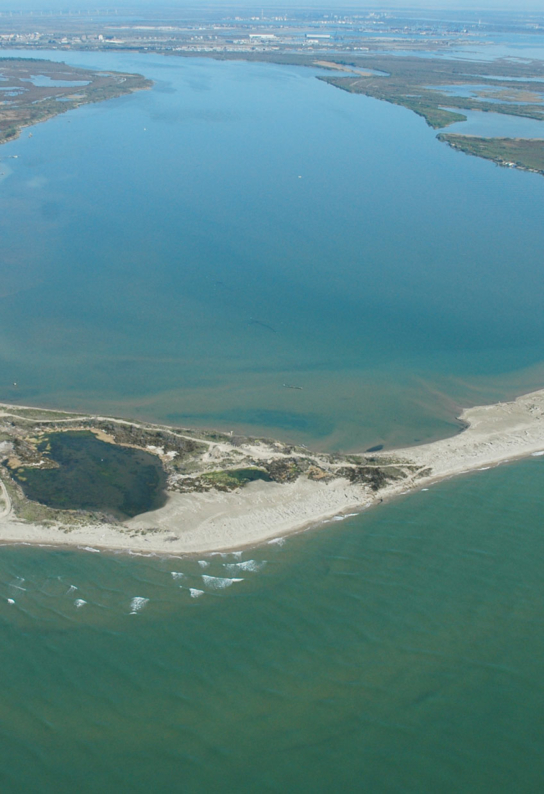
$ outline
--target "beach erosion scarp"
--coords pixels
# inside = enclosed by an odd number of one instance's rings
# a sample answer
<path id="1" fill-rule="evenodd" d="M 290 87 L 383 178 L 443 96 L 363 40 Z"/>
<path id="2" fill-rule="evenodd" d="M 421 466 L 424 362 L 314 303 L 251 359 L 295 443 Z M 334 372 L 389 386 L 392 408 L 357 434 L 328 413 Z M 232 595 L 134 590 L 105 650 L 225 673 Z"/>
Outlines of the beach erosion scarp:
<path id="1" fill-rule="evenodd" d="M 276 442 L 248 439 L 231 442 L 225 436 L 216 441 L 196 436 L 191 453 L 205 467 L 196 475 L 170 474 L 165 505 L 122 521 L 72 511 L 59 519 L 59 513 L 33 515 L 16 504 L 28 505 L 2 471 L 4 507 L 0 515 L 0 542 L 74 546 L 82 548 L 119 550 L 166 555 L 210 553 L 252 547 L 335 520 L 440 480 L 544 452 L 544 389 L 507 402 L 467 409 L 459 417 L 466 427 L 455 436 L 424 445 L 360 456 L 316 455 Z M 166 451 L 168 429 L 99 417 L 86 417 L 63 414 L 53 420 L 45 418 L 49 412 L 34 411 L 39 417 L 27 418 L 27 435 L 40 433 L 35 422 L 66 423 L 66 429 L 91 428 L 111 443 L 127 443 L 127 427 L 138 433 L 139 445 L 155 452 L 171 462 L 174 456 Z M 238 488 L 232 485 L 230 473 L 249 470 L 235 467 L 250 462 L 262 474 L 297 470 L 295 474 L 274 479 L 269 477 L 244 482 Z M 3 406 L 0 416 L 25 416 L 19 406 Z M 161 433 L 162 448 L 145 443 L 148 433 Z M 121 428 L 122 441 L 104 432 L 104 426 Z M 173 438 L 190 438 L 171 428 Z"/>

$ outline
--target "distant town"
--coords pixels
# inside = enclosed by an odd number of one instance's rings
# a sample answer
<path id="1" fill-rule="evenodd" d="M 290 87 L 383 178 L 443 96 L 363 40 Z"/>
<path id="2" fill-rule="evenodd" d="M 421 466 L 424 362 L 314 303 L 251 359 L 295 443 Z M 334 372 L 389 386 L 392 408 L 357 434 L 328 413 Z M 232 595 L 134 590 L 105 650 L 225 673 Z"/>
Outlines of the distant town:
<path id="1" fill-rule="evenodd" d="M 73 11 L 52 10 L 25 13 L 17 10 L 0 12 L 0 47 L 94 50 L 122 50 L 199 53 L 276 52 L 301 53 L 316 52 L 363 52 L 387 49 L 417 50 L 444 49 L 465 43 L 484 42 L 489 35 L 509 33 L 537 34 L 544 32 L 544 15 L 492 15 L 481 12 L 452 12 L 446 19 L 428 11 L 423 18 L 415 13 L 372 11 L 337 13 L 296 9 L 283 13 L 262 9 L 237 13 L 231 11 L 205 7 L 201 9 L 170 9 L 159 12 L 110 8 Z"/>

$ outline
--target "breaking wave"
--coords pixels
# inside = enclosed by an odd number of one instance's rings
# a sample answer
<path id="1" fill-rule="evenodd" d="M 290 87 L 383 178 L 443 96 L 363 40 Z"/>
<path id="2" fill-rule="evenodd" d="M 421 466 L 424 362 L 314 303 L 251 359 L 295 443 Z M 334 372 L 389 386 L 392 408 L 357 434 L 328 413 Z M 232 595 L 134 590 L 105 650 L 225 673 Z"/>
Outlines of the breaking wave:
<path id="1" fill-rule="evenodd" d="M 248 560 L 243 562 L 231 563 L 225 563 L 224 566 L 229 573 L 235 573 L 240 571 L 244 571 L 257 572 L 266 566 L 266 561 L 259 562 L 255 560 Z"/>
<path id="2" fill-rule="evenodd" d="M 131 601 L 131 610 L 130 614 L 136 614 L 142 610 L 150 600 L 148 598 L 140 597 L 134 597 Z"/>
<path id="3" fill-rule="evenodd" d="M 233 583 L 243 581 L 243 578 L 236 578 L 218 577 L 206 575 L 202 575 L 203 583 L 209 588 L 213 590 L 218 590 L 230 587 Z"/>

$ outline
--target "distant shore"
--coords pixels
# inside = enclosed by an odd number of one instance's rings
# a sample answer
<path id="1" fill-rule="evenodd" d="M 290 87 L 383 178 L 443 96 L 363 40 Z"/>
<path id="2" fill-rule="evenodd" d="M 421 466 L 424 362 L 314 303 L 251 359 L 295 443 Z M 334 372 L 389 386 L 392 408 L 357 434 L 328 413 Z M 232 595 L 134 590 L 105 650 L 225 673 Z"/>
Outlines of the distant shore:
<path id="1" fill-rule="evenodd" d="M 544 454 L 544 389 L 509 402 L 467 409 L 459 416 L 467 428 L 454 437 L 419 446 L 361 456 L 309 456 L 305 472 L 288 481 L 266 482 L 259 480 L 226 491 L 215 488 L 175 490 L 175 483 L 181 481 L 186 487 L 213 475 L 217 479 L 217 467 L 231 461 L 222 473 L 232 472 L 232 459 L 234 452 L 244 462 L 250 457 L 255 465 L 281 466 L 294 460 L 303 469 L 302 458 L 296 449 L 272 442 L 247 439 L 229 445 L 228 436 L 215 441 L 199 437 L 198 459 L 203 467 L 200 479 L 185 475 L 172 475 L 174 485 L 168 488 L 166 504 L 159 509 L 121 522 L 93 521 L 91 516 L 77 520 L 27 520 L 13 504 L 13 483 L 1 483 L 0 543 L 18 543 L 73 546 L 98 550 L 104 549 L 170 555 L 227 551 L 274 541 L 285 536 L 365 509 L 378 503 L 446 478 L 493 466 L 522 457 Z M 122 420 L 55 414 L 53 419 L 43 418 L 54 412 L 1 406 L 0 418 L 23 416 L 35 434 L 37 421 L 43 433 L 46 422 L 58 429 L 63 421 L 71 428 L 107 422 L 149 433 L 158 431 L 152 426 L 139 426 Z M 189 438 L 172 428 L 173 438 Z M 147 445 L 165 458 L 164 450 Z M 98 435 L 107 436 L 103 430 L 94 430 Z M 369 472 L 378 478 L 369 481 Z"/>

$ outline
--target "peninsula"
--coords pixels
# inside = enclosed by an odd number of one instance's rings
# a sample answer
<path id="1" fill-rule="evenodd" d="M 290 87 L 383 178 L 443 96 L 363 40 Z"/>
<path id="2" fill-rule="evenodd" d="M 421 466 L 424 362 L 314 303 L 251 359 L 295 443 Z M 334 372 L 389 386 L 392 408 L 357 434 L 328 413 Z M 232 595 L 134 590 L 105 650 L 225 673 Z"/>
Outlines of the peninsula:
<path id="1" fill-rule="evenodd" d="M 0 58 L 0 144 L 14 140 L 19 136 L 21 129 L 47 120 L 59 114 L 89 103 L 99 102 L 152 87 L 152 82 L 137 74 L 98 71 L 74 67 L 61 63 L 38 59 Z"/>
<path id="2" fill-rule="evenodd" d="M 544 175 L 544 139 L 504 138 L 490 138 L 448 133 L 442 133 L 437 136 L 438 140 L 445 142 L 453 148 L 468 154 L 491 160 L 500 166 L 514 168 Z"/>
<path id="3" fill-rule="evenodd" d="M 139 553 L 188 554 L 231 550 L 266 542 L 375 505 L 383 500 L 421 488 L 439 480 L 530 455 L 544 455 L 544 389 L 509 402 L 466 409 L 459 417 L 465 428 L 454 437 L 411 448 L 354 455 L 311 453 L 305 448 L 269 440 L 182 429 L 104 417 L 36 409 L 0 404 L 0 543 L 61 544 L 96 549 L 128 550 Z"/>

